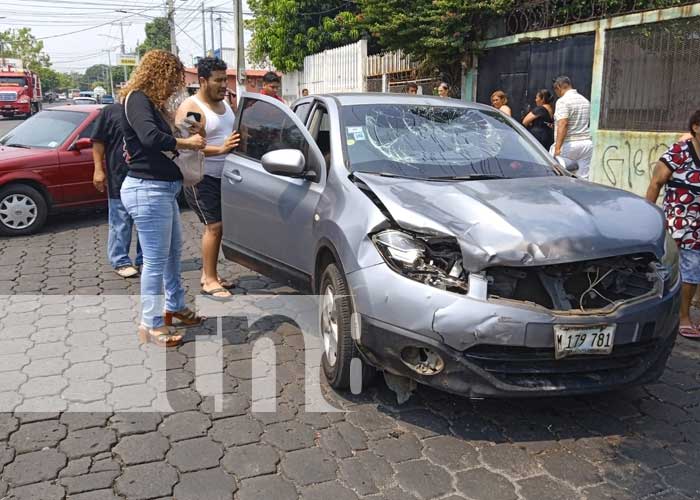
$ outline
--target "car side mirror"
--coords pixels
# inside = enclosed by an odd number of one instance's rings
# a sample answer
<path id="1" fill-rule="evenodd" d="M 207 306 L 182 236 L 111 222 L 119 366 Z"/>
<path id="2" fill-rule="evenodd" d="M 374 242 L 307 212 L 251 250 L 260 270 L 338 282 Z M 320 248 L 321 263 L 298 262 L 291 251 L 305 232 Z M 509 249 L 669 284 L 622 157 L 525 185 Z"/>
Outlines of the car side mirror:
<path id="1" fill-rule="evenodd" d="M 73 145 L 71 149 L 71 150 L 78 151 L 88 149 L 92 147 L 92 140 L 89 138 L 79 138 Z"/>
<path id="2" fill-rule="evenodd" d="M 268 152 L 262 156 L 261 160 L 263 168 L 271 174 L 290 177 L 300 177 L 305 174 L 306 166 L 306 160 L 303 153 L 299 150 L 295 149 L 281 149 Z"/>
<path id="3" fill-rule="evenodd" d="M 577 161 L 559 156 L 555 158 L 559 164 L 566 170 L 571 173 L 578 172 L 579 166 Z"/>

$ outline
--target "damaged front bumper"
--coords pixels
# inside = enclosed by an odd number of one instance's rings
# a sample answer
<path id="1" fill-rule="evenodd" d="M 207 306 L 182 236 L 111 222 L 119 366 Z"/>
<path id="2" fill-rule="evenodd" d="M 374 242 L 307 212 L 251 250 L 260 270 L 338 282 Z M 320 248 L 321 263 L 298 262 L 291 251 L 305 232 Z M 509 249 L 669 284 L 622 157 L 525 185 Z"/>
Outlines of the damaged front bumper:
<path id="1" fill-rule="evenodd" d="M 677 334 L 680 282 L 668 287 L 663 294 L 624 304 L 609 312 L 576 314 L 571 311 L 562 313 L 510 300 L 480 300 L 428 286 L 400 276 L 383 263 L 348 274 L 356 310 L 362 318 L 361 329 L 356 341 L 367 361 L 384 370 L 447 391 L 475 398 L 492 397 L 527 397 L 592 393 L 652 382 L 661 376 Z M 584 326 L 616 324 L 615 344 L 611 354 L 574 356 L 556 360 L 554 354 L 554 325 Z M 406 353 L 417 351 L 437 353 L 442 361 L 438 370 L 417 370 L 414 362 L 407 362 Z"/>

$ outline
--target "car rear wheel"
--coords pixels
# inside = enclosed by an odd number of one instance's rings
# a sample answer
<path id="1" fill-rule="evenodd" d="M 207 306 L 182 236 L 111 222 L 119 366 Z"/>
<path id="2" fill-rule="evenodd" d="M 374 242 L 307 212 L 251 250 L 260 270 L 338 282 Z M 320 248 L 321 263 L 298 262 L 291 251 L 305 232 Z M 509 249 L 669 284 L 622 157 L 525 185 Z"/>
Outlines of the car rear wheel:
<path id="1" fill-rule="evenodd" d="M 360 358 L 351 333 L 351 320 L 353 312 L 353 307 L 349 289 L 346 279 L 336 264 L 330 262 L 323 272 L 320 284 L 319 314 L 322 348 L 323 348 L 322 365 L 325 375 L 332 388 L 341 390 L 351 387 L 351 366 L 353 358 Z M 362 385 L 368 385 L 375 373 L 374 369 L 363 362 L 362 367 Z"/>
<path id="2" fill-rule="evenodd" d="M 48 207 L 45 198 L 37 189 L 25 184 L 14 184 L 0 188 L 0 234 L 7 236 L 15 236 L 32 234 L 38 231 L 45 223 L 48 213 Z"/>

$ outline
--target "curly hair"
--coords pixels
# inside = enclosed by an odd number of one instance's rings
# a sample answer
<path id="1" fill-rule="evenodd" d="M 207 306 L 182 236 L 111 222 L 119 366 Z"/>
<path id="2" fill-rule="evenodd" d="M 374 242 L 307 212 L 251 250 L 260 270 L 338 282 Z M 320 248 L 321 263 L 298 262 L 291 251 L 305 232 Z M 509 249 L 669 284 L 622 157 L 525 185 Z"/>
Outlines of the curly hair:
<path id="1" fill-rule="evenodd" d="M 158 109 L 166 110 L 168 102 L 173 95 L 184 87 L 185 81 L 184 66 L 178 57 L 169 52 L 155 49 L 145 53 L 138 66 L 119 95 L 123 101 L 130 92 L 138 90 L 143 92 Z"/>

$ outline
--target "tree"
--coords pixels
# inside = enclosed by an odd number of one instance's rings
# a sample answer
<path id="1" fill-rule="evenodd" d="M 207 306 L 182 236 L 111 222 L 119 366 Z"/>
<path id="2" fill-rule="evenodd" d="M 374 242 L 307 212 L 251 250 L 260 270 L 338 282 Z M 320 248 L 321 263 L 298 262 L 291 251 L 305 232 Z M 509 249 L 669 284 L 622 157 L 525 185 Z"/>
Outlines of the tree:
<path id="1" fill-rule="evenodd" d="M 470 52 L 476 49 L 476 42 L 482 38 L 488 23 L 503 13 L 513 4 L 513 0 L 412 0 L 410 10 L 405 9 L 405 2 L 401 0 L 357 0 L 361 13 L 358 18 L 360 24 L 379 44 L 384 50 L 396 50 L 400 49 L 421 61 L 424 69 L 429 70 L 437 69 L 450 80 L 453 85 L 459 85 L 461 75 Z"/>
<path id="2" fill-rule="evenodd" d="M 50 66 L 50 61 L 49 56 L 43 53 L 44 45 L 42 41 L 36 39 L 31 33 L 31 28 L 22 28 L 18 29 L 10 29 L 0 33 L 0 43 L 2 46 L 2 56 L 9 58 L 13 58 L 20 59 L 25 68 L 35 71 L 42 67 L 46 67 Z"/>
<path id="3" fill-rule="evenodd" d="M 158 17 L 145 25 L 146 40 L 137 47 L 138 55 L 142 55 L 150 50 L 157 49 L 168 51 L 171 49 L 170 30 L 167 17 Z"/>
<path id="4" fill-rule="evenodd" d="M 250 47 L 251 58 L 258 63 L 272 63 L 276 69 L 285 72 L 298 69 L 302 66 L 304 57 L 321 51 L 357 41 L 362 33 L 356 18 L 356 7 L 354 3 L 341 0 L 249 0 L 248 4 L 255 17 L 246 23 L 248 28 L 253 31 Z"/>
<path id="5" fill-rule="evenodd" d="M 73 86 L 73 81 L 70 75 L 58 72 L 48 67 L 42 67 L 37 70 L 42 85 L 42 89 L 44 92 L 64 90 Z"/>

